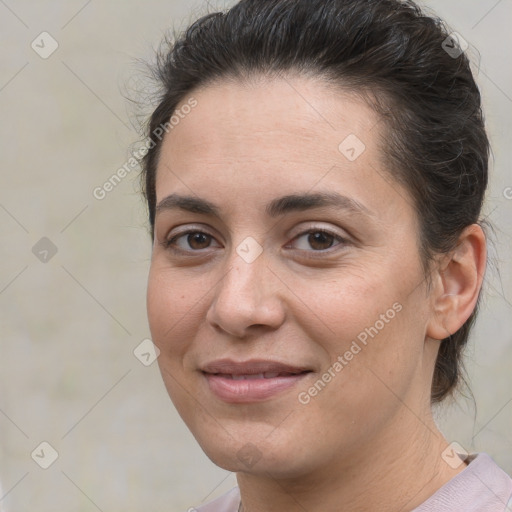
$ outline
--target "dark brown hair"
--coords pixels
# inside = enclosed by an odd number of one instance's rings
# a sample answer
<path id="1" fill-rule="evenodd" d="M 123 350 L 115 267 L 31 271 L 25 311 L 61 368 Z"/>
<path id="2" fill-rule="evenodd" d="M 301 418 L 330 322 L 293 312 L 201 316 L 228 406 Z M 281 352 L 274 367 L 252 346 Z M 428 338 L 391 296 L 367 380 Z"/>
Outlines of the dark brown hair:
<path id="1" fill-rule="evenodd" d="M 152 70 L 162 89 L 158 105 L 150 117 L 147 128 L 149 137 L 170 119 L 179 104 L 195 90 L 221 80 L 245 81 L 263 76 L 273 77 L 288 72 L 318 78 L 330 84 L 363 96 L 382 117 L 386 127 L 382 150 L 390 177 L 409 191 L 421 225 L 418 241 L 426 281 L 430 287 L 431 268 L 436 256 L 448 253 L 455 248 L 462 230 L 473 223 L 485 224 L 480 215 L 488 179 L 489 142 L 485 130 L 479 90 L 473 77 L 467 56 L 441 20 L 435 16 L 426 14 L 412 1 L 386 0 L 242 0 L 226 11 L 210 13 L 197 20 L 174 41 L 167 41 L 160 50 Z M 480 294 L 475 309 L 460 330 L 442 341 L 435 366 L 431 395 L 432 402 L 439 402 L 451 393 L 461 378 L 461 355 L 477 313 L 480 300 Z M 151 234 L 153 239 L 156 200 L 155 177 L 162 139 L 155 141 L 142 159 L 141 188 L 148 205 Z"/>

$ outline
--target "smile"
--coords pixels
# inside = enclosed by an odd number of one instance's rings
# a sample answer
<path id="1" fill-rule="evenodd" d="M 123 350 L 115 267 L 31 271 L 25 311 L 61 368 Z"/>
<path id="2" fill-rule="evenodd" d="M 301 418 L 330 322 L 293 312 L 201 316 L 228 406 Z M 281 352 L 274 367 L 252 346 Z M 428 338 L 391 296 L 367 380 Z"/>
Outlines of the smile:
<path id="1" fill-rule="evenodd" d="M 293 387 L 308 374 L 312 371 L 301 366 L 293 366 L 283 363 L 261 360 L 254 360 L 243 362 L 236 362 L 224 359 L 213 362 L 203 367 L 202 373 L 208 385 L 209 391 L 224 402 L 233 403 L 248 403 L 265 401 Z"/>

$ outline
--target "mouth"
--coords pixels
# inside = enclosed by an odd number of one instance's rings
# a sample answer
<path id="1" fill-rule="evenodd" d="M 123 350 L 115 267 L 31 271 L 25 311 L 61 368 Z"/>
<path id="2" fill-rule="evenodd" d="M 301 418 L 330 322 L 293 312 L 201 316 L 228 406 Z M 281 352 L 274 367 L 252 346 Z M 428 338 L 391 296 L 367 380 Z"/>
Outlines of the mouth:
<path id="1" fill-rule="evenodd" d="M 243 403 L 260 402 L 271 398 L 293 387 L 313 370 L 301 365 L 296 366 L 278 362 L 265 360 L 251 360 L 243 362 L 236 362 L 232 360 L 225 359 L 215 361 L 204 366 L 201 371 L 207 382 L 210 391 L 218 398 L 229 403 Z"/>
<path id="2" fill-rule="evenodd" d="M 235 380 L 245 380 L 268 379 L 272 379 L 278 377 L 288 377 L 301 374 L 307 372 L 299 372 L 295 373 L 287 372 L 264 372 L 266 373 L 246 374 L 233 374 L 215 373 L 210 375 L 214 375 L 225 378 L 229 378 Z"/>

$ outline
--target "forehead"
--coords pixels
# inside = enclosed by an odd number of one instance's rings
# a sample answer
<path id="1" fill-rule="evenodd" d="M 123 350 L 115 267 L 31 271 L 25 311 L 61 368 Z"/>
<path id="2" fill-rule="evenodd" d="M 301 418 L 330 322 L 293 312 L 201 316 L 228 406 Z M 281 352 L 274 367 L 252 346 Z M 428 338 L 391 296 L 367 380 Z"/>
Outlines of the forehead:
<path id="1" fill-rule="evenodd" d="M 339 156 L 338 144 L 351 133 L 368 138 L 367 131 L 377 125 L 379 119 L 376 113 L 358 96 L 339 89 L 334 89 L 324 82 L 294 75 L 277 79 L 264 79 L 248 82 L 222 81 L 202 87 L 191 94 L 198 104 L 172 129 L 173 136 L 168 139 L 178 139 L 175 150 L 200 149 L 203 155 L 208 151 L 226 156 L 226 150 L 241 150 L 248 155 L 261 149 L 297 152 L 304 142 L 316 145 L 321 149 L 334 149 L 334 155 Z M 177 111 L 188 101 L 188 96 L 177 107 Z M 245 143 L 249 139 L 256 143 L 250 147 Z M 288 145 L 279 147 L 279 143 L 285 141 Z"/>
<path id="2" fill-rule="evenodd" d="M 338 90 L 321 81 L 292 76 L 284 78 L 247 83 L 228 81 L 215 83 L 194 91 L 178 105 L 177 112 L 193 97 L 196 103 L 165 136 L 161 149 L 156 182 L 157 203 L 164 197 L 172 193 L 196 193 L 215 202 L 236 202 L 236 196 L 244 196 L 267 202 L 278 195 L 289 194 L 312 189 L 335 190 L 371 206 L 371 210 L 389 209 L 395 199 L 389 192 L 391 179 L 383 180 L 381 141 L 384 127 L 379 117 L 364 100 L 357 95 Z"/>

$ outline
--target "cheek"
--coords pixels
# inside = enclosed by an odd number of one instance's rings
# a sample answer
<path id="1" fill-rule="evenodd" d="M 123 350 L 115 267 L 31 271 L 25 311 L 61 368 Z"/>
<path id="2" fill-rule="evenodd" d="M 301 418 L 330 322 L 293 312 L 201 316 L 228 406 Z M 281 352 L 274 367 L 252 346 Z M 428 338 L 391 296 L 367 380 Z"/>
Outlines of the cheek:
<path id="1" fill-rule="evenodd" d="M 200 307 L 199 299 L 180 277 L 179 272 L 171 272 L 161 269 L 156 265 L 152 265 L 149 275 L 147 290 L 147 308 L 148 320 L 153 342 L 157 345 L 163 355 L 168 354 L 176 355 L 184 351 L 190 336 L 187 332 L 194 323 Z"/>
<path id="2" fill-rule="evenodd" d="M 390 400 L 397 401 L 394 394 L 405 395 L 421 358 L 424 339 L 424 318 L 420 292 L 412 293 L 407 281 L 415 281 L 406 277 L 405 272 L 410 272 L 410 278 L 416 269 L 412 268 L 398 270 L 397 266 L 391 265 L 387 267 L 367 268 L 365 272 L 348 272 L 340 279 L 309 288 L 307 295 L 309 305 L 315 314 L 309 314 L 312 322 L 302 321 L 302 326 L 310 338 L 317 341 L 326 356 L 323 369 L 328 384 L 317 393 L 323 397 L 317 403 L 335 401 L 355 410 L 369 406 L 379 408 Z"/>
<path id="3" fill-rule="evenodd" d="M 386 269 L 364 268 L 353 268 L 342 271 L 335 279 L 312 282 L 304 282 L 302 287 L 296 286 L 294 292 L 307 307 L 303 320 L 299 320 L 303 328 L 309 330 L 310 338 L 321 344 L 331 357 L 342 354 L 349 349 L 350 343 L 359 336 L 362 343 L 369 337 L 368 330 L 377 322 L 378 332 L 389 330 L 389 326 L 398 314 L 392 307 L 400 295 L 389 286 L 384 286 L 382 277 Z M 379 315 L 387 313 L 385 319 L 390 323 L 384 324 Z M 373 334 L 375 329 L 370 329 Z"/>
<path id="4" fill-rule="evenodd" d="M 194 384 L 187 375 L 187 363 L 186 359 L 190 344 L 195 334 L 200 306 L 198 302 L 202 294 L 196 297 L 193 293 L 194 289 L 187 285 L 177 272 L 172 272 L 153 262 L 149 273 L 147 291 L 147 314 L 152 340 L 161 352 L 157 360 L 165 387 L 173 403 L 184 419 L 189 425 L 191 412 L 190 392 L 197 394 L 193 389 Z"/>
<path id="5" fill-rule="evenodd" d="M 301 404 L 301 419 L 310 422 L 312 431 L 321 430 L 331 442 L 317 447 L 327 458 L 329 450 L 358 449 L 369 439 L 376 435 L 391 419 L 407 400 L 421 353 L 419 345 L 410 334 L 407 319 L 399 315 L 408 315 L 403 308 L 379 330 L 373 331 L 375 319 L 363 309 L 358 311 L 359 325 L 351 318 L 349 326 L 340 319 L 338 325 L 338 336 L 332 336 L 329 341 L 329 361 L 322 369 L 315 382 L 310 382 L 308 387 L 299 389 Z M 388 308 L 384 307 L 379 313 L 386 313 Z"/>

